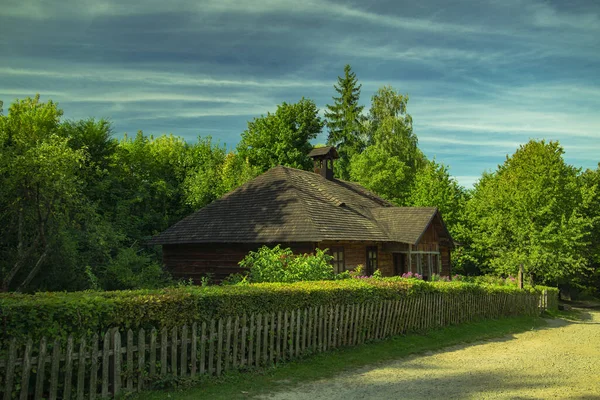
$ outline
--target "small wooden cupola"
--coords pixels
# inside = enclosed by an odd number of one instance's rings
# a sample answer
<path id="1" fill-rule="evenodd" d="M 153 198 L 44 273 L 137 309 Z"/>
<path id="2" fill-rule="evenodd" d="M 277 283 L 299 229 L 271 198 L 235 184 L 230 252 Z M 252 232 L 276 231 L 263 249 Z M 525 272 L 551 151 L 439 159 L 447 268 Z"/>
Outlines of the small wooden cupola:
<path id="1" fill-rule="evenodd" d="M 334 180 L 334 160 L 339 158 L 336 148 L 332 146 L 325 147 L 315 148 L 307 155 L 313 159 L 314 172 L 320 175 L 329 180 Z"/>

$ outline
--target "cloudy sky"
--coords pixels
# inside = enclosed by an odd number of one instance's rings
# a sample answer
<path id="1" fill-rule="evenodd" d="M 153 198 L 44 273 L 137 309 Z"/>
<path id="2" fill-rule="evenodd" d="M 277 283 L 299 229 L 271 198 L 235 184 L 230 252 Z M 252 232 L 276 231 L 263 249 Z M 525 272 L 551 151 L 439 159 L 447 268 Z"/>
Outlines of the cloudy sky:
<path id="1" fill-rule="evenodd" d="M 105 117 L 112 121 L 117 136 L 142 130 L 147 134 L 173 133 L 192 141 L 199 135 L 209 135 L 233 148 L 248 120 L 274 110 L 277 104 L 311 97 L 322 110 L 334 94 L 333 85 L 347 63 L 351 65 L 363 86 L 361 102 L 368 106 L 373 92 L 386 84 L 410 96 L 409 108 L 423 152 L 446 164 L 461 183 L 469 187 L 484 170 L 492 170 L 529 138 L 558 139 L 565 148 L 567 161 L 582 168 L 595 168 L 600 158 L 600 2 L 593 0 L 500 0 L 496 1 L 420 0 L 416 1 L 220 0 L 3 0 L 0 9 L 0 98 L 7 106 L 13 100 L 38 93 L 59 103 L 67 118 Z"/>

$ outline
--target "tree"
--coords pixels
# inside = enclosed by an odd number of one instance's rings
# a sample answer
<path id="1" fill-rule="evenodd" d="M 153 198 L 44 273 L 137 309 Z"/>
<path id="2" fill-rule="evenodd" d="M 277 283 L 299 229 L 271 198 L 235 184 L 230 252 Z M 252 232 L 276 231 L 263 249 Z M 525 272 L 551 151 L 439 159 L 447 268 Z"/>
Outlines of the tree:
<path id="1" fill-rule="evenodd" d="M 437 207 L 441 214 L 448 228 L 453 236 L 456 234 L 455 227 L 461 224 L 464 213 L 464 207 L 466 206 L 467 194 L 464 188 L 460 186 L 456 180 L 450 176 L 448 169 L 444 164 L 438 164 L 434 160 L 426 162 L 424 168 L 420 169 L 416 174 L 413 188 L 408 198 L 408 205 L 420 207 Z"/>
<path id="2" fill-rule="evenodd" d="M 308 155 L 312 147 L 309 140 L 316 138 L 323 128 L 323 123 L 318 115 L 318 109 L 313 101 L 303 98 L 298 103 L 292 104 L 284 103 L 278 106 L 274 114 L 269 113 L 248 123 L 248 129 L 241 134 L 242 138 L 238 146 L 239 155 L 262 172 L 278 165 L 282 165 L 307 170 L 311 169 L 312 163 Z"/>
<path id="3" fill-rule="evenodd" d="M 532 140 L 520 148 L 492 173 L 485 174 L 476 185 L 468 211 L 473 229 L 471 233 L 472 249 L 484 270 L 503 275 L 516 274 L 521 263 L 532 282 L 553 284 L 570 278 L 585 269 L 586 265 L 582 252 L 585 247 L 590 220 L 580 210 L 583 199 L 577 180 L 578 170 L 566 164 L 562 158 L 563 150 L 558 143 Z"/>
<path id="4" fill-rule="evenodd" d="M 423 154 L 418 148 L 418 140 L 413 131 L 412 117 L 407 112 L 408 96 L 401 94 L 389 86 L 384 86 L 373 95 L 371 107 L 369 112 L 368 127 L 368 144 L 380 146 L 383 150 L 392 155 L 397 156 L 407 165 L 413 178 L 417 170 L 423 166 L 425 162 L 425 158 Z"/>
<path id="5" fill-rule="evenodd" d="M 223 194 L 221 188 L 222 184 L 221 171 L 225 158 L 226 152 L 225 148 L 218 145 L 213 145 L 210 137 L 203 139 L 198 137 L 198 142 L 191 146 L 186 156 L 186 163 L 188 171 L 184 181 L 183 188 L 186 203 L 194 209 L 198 209 L 203 207 L 218 198 Z"/>
<path id="6" fill-rule="evenodd" d="M 408 196 L 414 183 L 414 179 L 418 169 L 424 165 L 426 159 L 422 152 L 417 148 L 418 140 L 412 129 L 412 118 L 406 112 L 407 97 L 399 94 L 390 87 L 383 87 L 372 97 L 372 103 L 367 123 L 368 145 L 365 150 L 352 157 L 350 167 L 350 178 L 398 205 L 408 205 Z"/>
<path id="7" fill-rule="evenodd" d="M 600 165 L 599 163 L 596 170 L 588 169 L 579 176 L 583 200 L 581 204 L 582 213 L 589 219 L 590 225 L 588 243 L 583 253 L 587 263 L 588 269 L 578 276 L 572 281 L 573 285 L 586 290 L 591 290 L 600 295 Z"/>
<path id="8" fill-rule="evenodd" d="M 351 71 L 350 65 L 346 65 L 344 69 L 344 77 L 338 77 L 338 84 L 333 86 L 339 97 L 333 97 L 334 103 L 326 106 L 325 117 L 327 126 L 329 131 L 327 144 L 336 146 L 340 158 L 335 166 L 335 174 L 339 179 L 350 179 L 350 159 L 364 148 L 363 130 L 362 126 L 364 119 L 362 113 L 364 106 L 359 105 L 360 92 L 362 85 L 359 85 L 355 73 Z"/>
<path id="9" fill-rule="evenodd" d="M 73 215 L 80 198 L 80 184 L 77 174 L 85 158 L 84 152 L 69 147 L 68 139 L 61 136 L 59 128 L 62 112 L 51 100 L 43 104 L 38 96 L 17 101 L 10 106 L 7 116 L 0 117 L 0 177 L 2 181 L 0 199 L 0 224 L 4 227 L 0 247 L 3 254 L 0 262 L 2 273 L 2 291 L 8 291 L 11 287 L 21 290 L 25 289 L 38 274 L 53 251 L 60 247 L 61 236 L 73 221 Z"/>
<path id="10" fill-rule="evenodd" d="M 398 205 L 406 205 L 406 197 L 409 192 L 406 185 L 409 169 L 400 157 L 391 155 L 379 146 L 374 145 L 368 147 L 360 154 L 354 156 L 350 165 L 350 179 L 361 184 L 378 195 Z"/>

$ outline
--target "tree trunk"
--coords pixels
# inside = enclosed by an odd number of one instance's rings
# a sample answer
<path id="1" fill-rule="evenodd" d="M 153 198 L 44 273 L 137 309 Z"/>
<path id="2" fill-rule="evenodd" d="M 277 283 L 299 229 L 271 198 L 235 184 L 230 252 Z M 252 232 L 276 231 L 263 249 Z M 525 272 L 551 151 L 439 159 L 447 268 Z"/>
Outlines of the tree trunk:
<path id="1" fill-rule="evenodd" d="M 16 290 L 18 292 L 19 292 L 28 285 L 31 281 L 37 274 L 41 268 L 42 265 L 49 252 L 49 248 L 50 247 L 46 246 L 43 253 L 40 256 L 34 267 L 30 272 L 23 282 L 22 282 Z"/>

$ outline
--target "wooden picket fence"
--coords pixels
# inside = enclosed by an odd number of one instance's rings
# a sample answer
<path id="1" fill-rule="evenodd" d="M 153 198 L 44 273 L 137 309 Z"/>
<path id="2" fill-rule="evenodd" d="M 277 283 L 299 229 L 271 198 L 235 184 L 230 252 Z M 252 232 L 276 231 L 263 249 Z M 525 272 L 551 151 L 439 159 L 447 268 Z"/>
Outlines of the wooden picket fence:
<path id="1" fill-rule="evenodd" d="M 412 296 L 400 300 L 375 303 L 313 307 L 300 310 L 224 318 L 179 327 L 132 331 L 109 330 L 102 336 L 69 337 L 66 342 L 44 338 L 34 344 L 31 339 L 24 344 L 13 338 L 0 353 L 6 355 L 0 362 L 0 387 L 4 400 L 16 398 L 83 399 L 107 398 L 148 388 L 162 380 L 192 378 L 202 375 L 219 375 L 228 370 L 270 366 L 279 362 L 339 347 L 356 345 L 392 336 L 487 318 L 495 318 L 513 315 L 536 315 L 549 300 L 541 301 L 540 296 L 527 294 L 517 295 L 501 294 L 479 295 L 466 293 L 458 294 L 432 293 Z"/>

